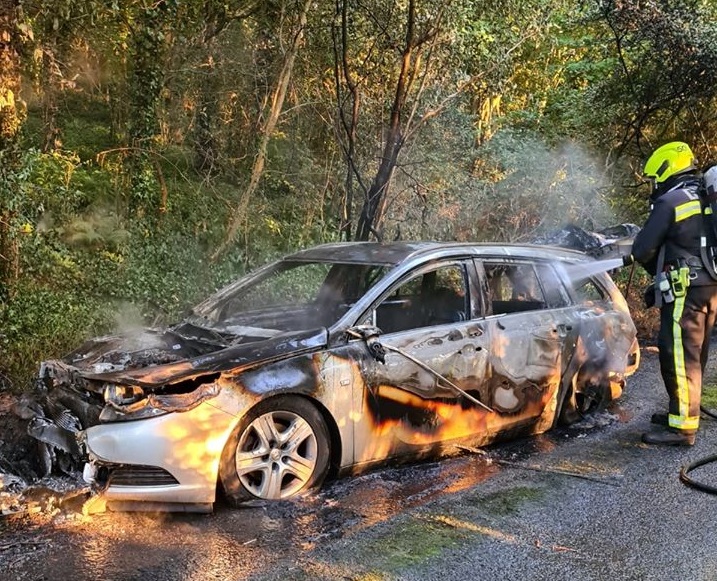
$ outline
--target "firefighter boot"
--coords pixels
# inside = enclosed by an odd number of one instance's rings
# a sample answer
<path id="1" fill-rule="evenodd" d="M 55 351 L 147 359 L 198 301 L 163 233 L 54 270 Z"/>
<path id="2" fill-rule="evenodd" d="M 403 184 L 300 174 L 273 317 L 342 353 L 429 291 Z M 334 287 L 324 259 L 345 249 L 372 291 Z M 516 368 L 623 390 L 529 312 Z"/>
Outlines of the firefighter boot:
<path id="1" fill-rule="evenodd" d="M 642 441 L 647 444 L 675 446 L 693 446 L 695 441 L 695 431 L 689 430 L 680 430 L 669 428 L 668 429 L 654 432 L 650 432 L 642 434 Z"/>

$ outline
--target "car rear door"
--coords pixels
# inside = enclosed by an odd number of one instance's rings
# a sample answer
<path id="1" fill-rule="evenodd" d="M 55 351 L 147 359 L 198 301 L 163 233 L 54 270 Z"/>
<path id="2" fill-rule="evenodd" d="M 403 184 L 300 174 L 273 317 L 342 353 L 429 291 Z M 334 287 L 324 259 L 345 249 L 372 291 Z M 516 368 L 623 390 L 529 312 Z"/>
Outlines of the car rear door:
<path id="1" fill-rule="evenodd" d="M 520 428 L 533 433 L 541 432 L 552 426 L 557 407 L 557 401 L 566 352 L 573 348 L 576 330 L 571 322 L 566 291 L 552 265 L 546 262 L 515 258 L 493 258 L 482 260 L 478 268 L 484 278 L 484 287 L 487 297 L 487 311 L 484 323 L 490 344 L 488 365 L 490 377 L 483 398 L 494 410 L 493 429 L 498 432 Z"/>

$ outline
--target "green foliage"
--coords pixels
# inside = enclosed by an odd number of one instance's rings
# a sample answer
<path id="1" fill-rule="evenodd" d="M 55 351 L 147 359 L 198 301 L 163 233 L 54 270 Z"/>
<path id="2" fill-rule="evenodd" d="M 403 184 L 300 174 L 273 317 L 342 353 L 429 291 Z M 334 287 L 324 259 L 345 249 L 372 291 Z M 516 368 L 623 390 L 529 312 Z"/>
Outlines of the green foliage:
<path id="1" fill-rule="evenodd" d="M 604 107 L 607 103 L 614 115 L 612 123 L 605 127 L 604 138 L 614 138 L 618 147 L 630 150 L 644 157 L 650 149 L 674 136 L 682 136 L 701 148 L 708 145 L 703 139 L 706 127 L 702 125 L 705 108 L 710 108 L 717 94 L 717 29 L 714 24 L 717 13 L 715 4 L 685 0 L 644 4 L 635 0 L 623 3 L 594 1 L 591 21 L 598 41 L 608 42 L 619 62 L 609 74 L 594 83 L 590 106 Z"/>
<path id="2" fill-rule="evenodd" d="M 205 258 L 213 234 L 202 234 L 202 219 L 206 225 L 217 213 L 197 184 L 177 190 L 169 215 L 159 224 L 154 217 L 127 221 L 118 213 L 106 184 L 115 181 L 113 172 L 122 167 L 109 164 L 102 168 L 91 162 L 82 162 L 75 156 L 58 152 L 48 154 L 28 149 L 21 168 L 13 175 L 18 186 L 7 203 L 14 213 L 13 223 L 19 245 L 20 275 L 0 309 L 0 325 L 3 357 L 0 371 L 19 389 L 27 385 L 40 360 L 62 355 L 86 337 L 111 330 L 121 322 L 118 314 L 131 305 L 137 321 L 146 323 L 173 322 L 187 308 L 241 271 L 242 265 L 233 257 L 218 265 L 210 265 Z"/>
<path id="3" fill-rule="evenodd" d="M 92 202 L 92 190 L 87 187 L 87 175 L 95 170 L 80 162 L 76 155 L 70 152 L 55 152 L 44 154 L 35 149 L 26 149 L 22 156 L 21 164 L 11 175 L 13 187 L 8 189 L 3 199 L 3 207 L 12 213 L 15 236 L 22 232 L 29 233 L 24 226 L 30 226 L 30 231 L 51 228 L 54 222 L 63 223 L 86 209 Z M 29 240 L 24 236 L 20 238 L 23 245 Z"/>
<path id="4" fill-rule="evenodd" d="M 107 294 L 119 301 L 125 301 L 138 307 L 145 320 L 157 324 L 169 324 L 178 320 L 187 307 L 202 299 L 228 279 L 227 266 L 218 268 L 209 263 L 206 251 L 198 241 L 180 232 L 165 230 L 151 233 L 148 229 L 134 228 L 112 288 L 105 289 Z"/>
<path id="5" fill-rule="evenodd" d="M 112 328 L 114 321 L 114 315 L 103 300 L 76 289 L 23 283 L 16 287 L 12 300 L 0 303 L 0 351 L 3 355 L 0 371 L 9 378 L 10 386 L 19 391 L 27 389 L 32 385 L 32 379 L 40 361 L 63 355 L 68 351 L 68 346 L 76 345 L 89 335 L 99 334 Z"/>
<path id="6" fill-rule="evenodd" d="M 111 112 L 105 100 L 95 97 L 89 98 L 79 95 L 68 95 L 63 100 L 63 105 L 67 113 L 60 118 L 62 135 L 63 149 L 75 153 L 78 158 L 83 161 L 93 161 L 98 153 L 115 148 L 117 144 L 111 130 L 112 125 Z"/>

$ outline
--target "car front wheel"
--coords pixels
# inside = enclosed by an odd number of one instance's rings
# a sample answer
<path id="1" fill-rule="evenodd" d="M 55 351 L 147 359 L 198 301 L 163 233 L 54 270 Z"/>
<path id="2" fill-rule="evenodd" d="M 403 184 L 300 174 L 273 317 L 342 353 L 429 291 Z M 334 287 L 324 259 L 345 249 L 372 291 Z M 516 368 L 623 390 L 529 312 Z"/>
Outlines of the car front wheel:
<path id="1" fill-rule="evenodd" d="M 300 492 L 320 486 L 328 471 L 330 454 L 330 442 L 327 428 L 321 415 L 314 405 L 304 399 L 292 396 L 279 396 L 261 402 L 251 409 L 234 430 L 223 452 L 220 467 L 220 480 L 229 501 L 234 505 L 252 499 L 276 500 L 290 498 Z"/>

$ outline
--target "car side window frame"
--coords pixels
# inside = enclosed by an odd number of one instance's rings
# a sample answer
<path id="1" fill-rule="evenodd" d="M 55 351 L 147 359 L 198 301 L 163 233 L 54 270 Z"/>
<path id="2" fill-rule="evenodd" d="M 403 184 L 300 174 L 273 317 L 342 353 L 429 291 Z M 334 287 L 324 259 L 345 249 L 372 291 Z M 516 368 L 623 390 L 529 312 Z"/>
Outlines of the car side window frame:
<path id="1" fill-rule="evenodd" d="M 546 260 L 539 259 L 534 262 L 538 283 L 542 288 L 543 295 L 545 299 L 546 307 L 552 309 L 563 308 L 571 306 L 572 302 L 572 298 L 563 278 L 554 264 Z M 546 279 L 550 276 L 550 280 Z"/>
<path id="2" fill-rule="evenodd" d="M 571 296 L 553 265 L 545 260 L 522 257 L 499 257 L 492 256 L 475 259 L 476 266 L 481 278 L 480 286 L 483 296 L 485 316 L 510 314 L 517 312 L 539 311 L 566 307 L 571 304 Z M 488 267 L 494 267 L 499 268 L 503 266 L 507 269 L 523 268 L 528 267 L 532 275 L 531 283 L 535 285 L 534 291 L 538 291 L 541 297 L 531 297 L 538 300 L 528 300 L 515 298 L 510 300 L 493 299 Z M 559 285 L 558 290 L 563 304 L 555 304 L 551 298 L 551 293 L 546 290 L 545 273 L 551 277 L 554 284 Z M 495 309 L 500 303 L 500 308 Z"/>
<path id="3" fill-rule="evenodd" d="M 409 283 L 418 278 L 439 270 L 453 267 L 460 269 L 463 286 L 463 311 L 466 320 L 471 320 L 474 310 L 475 299 L 473 293 L 473 281 L 475 277 L 471 273 L 471 261 L 463 258 L 452 257 L 441 261 L 428 263 L 408 272 L 382 293 L 358 319 L 358 325 L 369 325 L 380 328 L 384 335 L 391 334 L 409 332 L 447 323 L 426 324 L 418 323 L 414 326 L 398 329 L 385 329 L 381 327 L 377 316 L 377 312 L 381 305 L 386 303 L 394 294 Z"/>
<path id="4" fill-rule="evenodd" d="M 490 306 L 489 301 L 489 290 L 487 286 L 487 279 L 481 258 L 474 258 L 467 262 L 467 269 L 470 281 L 472 304 L 473 306 L 471 314 L 472 319 L 484 318 L 488 315 Z"/>

